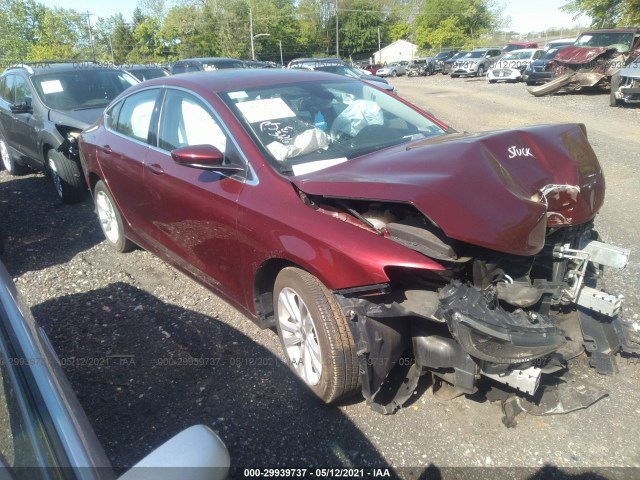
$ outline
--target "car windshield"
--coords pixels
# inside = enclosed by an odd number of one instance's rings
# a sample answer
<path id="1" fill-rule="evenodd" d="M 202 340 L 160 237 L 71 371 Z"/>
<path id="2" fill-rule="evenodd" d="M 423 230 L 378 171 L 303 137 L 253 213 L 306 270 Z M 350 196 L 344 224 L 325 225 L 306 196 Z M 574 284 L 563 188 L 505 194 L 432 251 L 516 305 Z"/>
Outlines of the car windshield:
<path id="1" fill-rule="evenodd" d="M 582 34 L 576 41 L 574 46 L 599 47 L 616 48 L 621 51 L 628 51 L 631 47 L 631 43 L 634 37 L 633 33 L 627 32 L 613 32 L 601 33 L 594 33 Z"/>
<path id="2" fill-rule="evenodd" d="M 169 75 L 164 69 L 160 68 L 135 68 L 137 69 L 132 69 L 126 70 L 131 74 L 135 76 L 138 80 L 143 81 L 155 78 L 163 77 Z"/>
<path id="3" fill-rule="evenodd" d="M 445 58 L 450 55 L 449 52 L 440 52 L 434 56 L 434 60 L 439 60 Z"/>
<path id="4" fill-rule="evenodd" d="M 469 52 L 463 52 L 465 51 L 457 53 L 456 54 L 452 56 L 450 60 L 457 60 L 457 59 L 465 57 Z"/>
<path id="5" fill-rule="evenodd" d="M 511 60 L 527 60 L 531 58 L 533 54 L 533 52 L 529 51 L 515 51 L 505 55 L 502 59 L 502 60 L 506 61 Z"/>
<path id="6" fill-rule="evenodd" d="M 315 70 L 327 72 L 345 76 L 358 79 L 365 76 L 353 68 L 345 65 L 326 65 L 324 66 L 320 66 L 315 68 Z"/>
<path id="7" fill-rule="evenodd" d="M 469 59 L 474 58 L 483 58 L 486 53 L 485 49 L 481 51 L 473 51 L 469 52 L 461 58 Z"/>
<path id="8" fill-rule="evenodd" d="M 541 59 L 543 60 L 547 60 L 552 59 L 556 56 L 558 52 L 562 50 L 565 47 L 553 47 L 555 48 L 550 48 Z"/>
<path id="9" fill-rule="evenodd" d="M 44 103 L 50 108 L 65 110 L 77 110 L 95 108 L 104 108 L 117 96 L 131 86 L 139 83 L 133 76 L 121 70 L 101 69 L 87 69 L 77 68 L 73 70 L 44 74 L 33 78 L 34 83 Z"/>
<path id="10" fill-rule="evenodd" d="M 363 83 L 349 80 L 326 81 L 300 82 L 224 92 L 220 95 L 261 147 L 272 164 L 282 173 L 297 175 L 323 168 L 394 145 L 444 134 L 444 130 L 424 115 L 391 96 Z"/>
<path id="11" fill-rule="evenodd" d="M 244 68 L 245 66 L 242 61 L 229 61 L 227 60 L 225 61 L 202 62 L 203 67 L 205 71 L 212 70 L 224 69 L 237 68 Z"/>

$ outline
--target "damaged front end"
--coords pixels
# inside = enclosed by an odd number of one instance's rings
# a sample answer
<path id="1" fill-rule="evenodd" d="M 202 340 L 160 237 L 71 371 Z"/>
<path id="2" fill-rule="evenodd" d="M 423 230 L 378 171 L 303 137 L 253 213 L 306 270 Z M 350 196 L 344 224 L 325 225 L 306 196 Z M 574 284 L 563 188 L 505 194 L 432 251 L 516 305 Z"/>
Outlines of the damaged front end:
<path id="1" fill-rule="evenodd" d="M 393 276 L 395 288 L 390 285 L 388 291 L 379 293 L 335 292 L 348 319 L 357 345 L 364 396 L 380 413 L 392 413 L 409 398 L 422 374 L 430 373 L 457 394 L 474 394 L 483 376 L 530 396 L 536 395 L 543 375 L 565 369 L 567 361 L 581 353 L 585 346 L 590 355 L 590 363 L 601 374 L 615 373 L 615 352 L 640 353 L 640 345 L 631 342 L 627 324 L 618 317 L 623 296 L 611 295 L 593 288 L 603 267 L 624 268 L 630 252 L 597 241 L 591 223 L 581 226 L 558 229 L 549 233 L 543 251 L 532 257 L 518 257 L 457 244 L 474 256 L 456 256 L 442 262 L 451 278 L 448 283 L 432 290 L 419 288 L 437 280 L 424 272 L 396 271 Z M 413 366 L 394 397 L 384 405 L 377 402 L 376 397 L 391 370 L 408 349 L 412 350 Z M 601 397 L 596 395 L 584 398 L 592 402 Z"/>
<path id="2" fill-rule="evenodd" d="M 589 32 L 583 33 L 577 40 L 574 46 L 564 47 L 545 68 L 553 73 L 553 79 L 546 84 L 528 89 L 533 96 L 542 96 L 551 94 L 561 91 L 578 91 L 587 87 L 610 87 L 613 76 L 640 55 L 640 43 L 637 29 L 615 29 Z"/>
<path id="3" fill-rule="evenodd" d="M 513 162 L 512 133 L 500 132 L 478 139 L 462 138 L 467 156 L 459 157 L 482 190 L 471 193 L 454 176 L 438 175 L 426 176 L 395 191 L 400 200 L 363 200 L 363 193 L 374 185 L 374 175 L 348 186 L 355 196 L 347 199 L 336 186 L 333 196 L 314 193 L 328 185 L 319 178 L 299 183 L 305 202 L 318 211 L 350 223 L 436 261 L 443 269 L 429 270 L 393 264 L 384 269 L 390 281 L 386 284 L 333 291 L 349 323 L 357 349 L 363 394 L 376 412 L 392 413 L 410 398 L 422 375 L 429 374 L 452 395 L 475 393 L 484 378 L 532 399 L 542 391 L 558 404 L 535 407 L 544 414 L 566 412 L 587 406 L 602 397 L 602 392 L 588 388 L 575 389 L 570 397 L 552 392 L 544 380 L 567 369 L 567 361 L 587 351 L 590 365 L 603 375 L 616 372 L 615 353 L 640 353 L 640 346 L 631 326 L 621 318 L 622 296 L 603 292 L 596 287 L 604 268 L 625 268 L 630 251 L 601 242 L 592 222 L 604 198 L 604 178 L 581 127 L 543 127 L 545 133 L 555 132 L 577 160 L 563 156 L 546 134 L 547 151 L 553 152 L 553 162 L 548 159 L 534 129 L 526 130 L 527 144 L 532 145 L 529 162 Z M 434 141 L 428 146 L 405 149 L 408 164 L 421 155 L 428 167 L 439 172 L 440 147 L 447 144 Z M 395 387 L 390 387 L 391 371 L 410 357 L 410 368 Z M 452 171 L 458 167 L 452 154 L 460 142 L 453 140 L 442 157 Z M 375 178 L 379 197 L 392 196 L 388 171 L 383 183 Z M 555 183 L 563 177 L 575 179 L 573 184 Z M 491 203 L 503 193 L 511 200 Z M 359 173 L 357 164 L 341 167 Z M 335 171 L 330 179 L 341 178 L 342 172 Z"/>

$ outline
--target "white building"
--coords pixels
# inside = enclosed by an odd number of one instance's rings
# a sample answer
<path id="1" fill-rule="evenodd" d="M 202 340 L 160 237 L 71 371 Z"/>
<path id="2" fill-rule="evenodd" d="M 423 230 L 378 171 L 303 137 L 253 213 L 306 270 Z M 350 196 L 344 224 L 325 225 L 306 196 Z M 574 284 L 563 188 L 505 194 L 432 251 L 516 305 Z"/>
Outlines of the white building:
<path id="1" fill-rule="evenodd" d="M 381 64 L 405 60 L 410 61 L 415 57 L 419 46 L 405 40 L 398 40 L 377 51 L 373 55 L 374 59 L 374 63 L 381 63 Z"/>

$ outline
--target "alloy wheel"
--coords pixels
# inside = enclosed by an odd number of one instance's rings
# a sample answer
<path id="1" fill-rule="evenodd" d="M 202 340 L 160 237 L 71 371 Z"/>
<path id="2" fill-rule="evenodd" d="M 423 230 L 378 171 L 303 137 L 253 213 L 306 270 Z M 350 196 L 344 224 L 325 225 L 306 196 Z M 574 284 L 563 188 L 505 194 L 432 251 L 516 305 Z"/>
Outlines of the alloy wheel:
<path id="1" fill-rule="evenodd" d="M 293 369 L 306 384 L 313 386 L 319 383 L 322 372 L 322 354 L 317 331 L 311 313 L 299 294 L 290 287 L 285 287 L 280 293 L 278 300 L 278 321 L 281 329 L 283 343 Z"/>
<path id="2" fill-rule="evenodd" d="M 104 192 L 101 191 L 96 193 L 96 207 L 102 229 L 105 235 L 110 242 L 114 244 L 118 242 L 120 237 L 117 219 L 114 208 L 110 200 Z"/>

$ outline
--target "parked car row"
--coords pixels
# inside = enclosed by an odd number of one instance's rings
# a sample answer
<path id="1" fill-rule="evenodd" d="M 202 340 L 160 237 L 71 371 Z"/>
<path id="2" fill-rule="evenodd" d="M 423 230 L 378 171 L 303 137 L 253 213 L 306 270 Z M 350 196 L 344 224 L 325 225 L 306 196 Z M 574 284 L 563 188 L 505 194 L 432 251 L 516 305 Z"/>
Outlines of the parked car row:
<path id="1" fill-rule="evenodd" d="M 533 42 L 512 42 L 501 49 L 495 48 L 476 49 L 469 52 L 458 52 L 441 62 L 441 72 L 455 78 L 461 76 L 487 77 L 488 83 L 524 81 L 530 87 L 529 92 L 536 96 L 546 95 L 559 91 L 578 91 L 585 87 L 599 87 L 610 88 L 610 106 L 640 103 L 640 28 L 618 28 L 583 32 L 577 39 L 562 39 L 549 42 L 545 50 L 541 49 Z M 409 68 L 410 76 L 427 75 L 438 72 L 436 58 L 417 58 Z"/>

